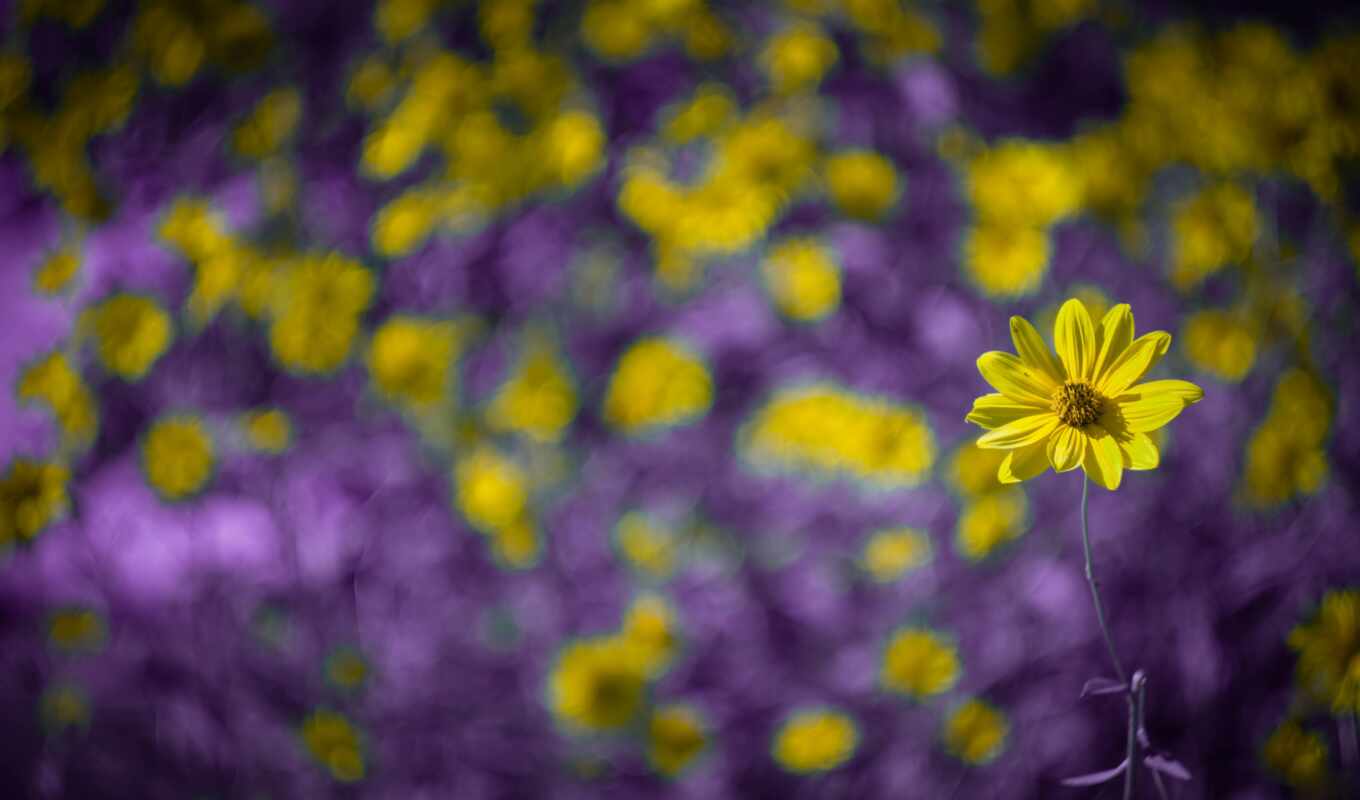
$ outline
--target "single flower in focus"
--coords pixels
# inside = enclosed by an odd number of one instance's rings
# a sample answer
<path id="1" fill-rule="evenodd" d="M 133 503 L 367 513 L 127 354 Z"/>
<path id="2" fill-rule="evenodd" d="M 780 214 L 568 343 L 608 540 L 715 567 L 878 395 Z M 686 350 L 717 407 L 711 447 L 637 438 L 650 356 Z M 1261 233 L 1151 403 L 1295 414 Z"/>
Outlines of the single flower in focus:
<path id="1" fill-rule="evenodd" d="M 999 392 L 978 397 L 966 419 L 988 430 L 976 441 L 979 448 L 1007 451 L 997 473 L 1001 483 L 1015 483 L 1038 476 L 1051 466 L 1060 473 L 1080 467 L 1098 484 L 1113 491 L 1120 485 L 1123 469 L 1150 470 L 1159 464 L 1159 450 L 1149 434 L 1169 423 L 1187 406 L 1203 398 L 1203 389 L 1182 379 L 1140 382 L 1169 349 L 1171 336 L 1158 330 L 1134 339 L 1134 319 L 1128 304 L 1115 305 L 1096 326 L 1082 301 L 1070 298 L 1061 308 L 1054 324 L 1055 357 L 1032 324 L 1017 315 L 1011 318 L 1010 327 L 1017 354 L 995 351 L 985 353 L 977 360 L 980 373 Z"/>

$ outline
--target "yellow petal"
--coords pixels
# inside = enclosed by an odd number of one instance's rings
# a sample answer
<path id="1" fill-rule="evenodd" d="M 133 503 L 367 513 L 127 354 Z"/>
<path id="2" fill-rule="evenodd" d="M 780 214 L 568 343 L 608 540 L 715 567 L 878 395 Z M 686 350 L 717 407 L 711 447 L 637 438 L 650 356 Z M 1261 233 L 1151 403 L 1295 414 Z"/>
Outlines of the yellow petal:
<path id="1" fill-rule="evenodd" d="M 1130 433 L 1145 433 L 1161 428 L 1175 418 L 1187 406 L 1203 398 L 1203 389 L 1184 380 L 1159 380 L 1136 385 L 1126 390 L 1114 399 L 1114 410 L 1122 419 L 1123 424 Z"/>
<path id="2" fill-rule="evenodd" d="M 1050 435 L 1059 424 L 1058 418 L 1051 412 L 1045 412 L 1016 420 L 982 435 L 976 443 L 979 448 L 988 449 L 1013 449 L 1040 442 Z"/>
<path id="3" fill-rule="evenodd" d="M 1087 446 L 1087 436 L 1079 429 L 1063 425 L 1048 440 L 1047 454 L 1050 462 L 1056 472 L 1067 472 L 1082 464 Z"/>
<path id="4" fill-rule="evenodd" d="M 975 398 L 972 410 L 966 417 L 966 421 L 990 430 L 1021 418 L 1049 411 L 1048 407 L 1041 407 L 1031 404 L 1019 403 L 1002 394 L 990 394 Z"/>
<path id="5" fill-rule="evenodd" d="M 1041 441 L 1026 447 L 1009 451 L 1004 458 L 998 470 L 998 480 L 1004 484 L 1013 484 L 1036 477 L 1049 468 L 1046 443 Z"/>
<path id="6" fill-rule="evenodd" d="M 1134 320 L 1129 304 L 1118 304 L 1110 309 L 1101 321 L 1099 330 L 1100 350 L 1092 374 L 1097 384 L 1115 361 L 1129 346 L 1133 339 L 1134 329 Z"/>
<path id="7" fill-rule="evenodd" d="M 980 373 L 994 388 L 1018 402 L 1048 407 L 1051 402 L 1052 394 L 1057 387 L 1053 381 L 1038 370 L 1028 366 L 1015 355 L 998 351 L 990 351 L 979 357 L 977 364 Z"/>
<path id="8" fill-rule="evenodd" d="M 1165 354 L 1169 348 L 1171 340 L 1170 335 L 1162 331 L 1155 331 L 1134 340 L 1110 366 L 1102 381 L 1097 384 L 1097 390 L 1108 396 L 1117 396 L 1142 378 Z"/>
<path id="9" fill-rule="evenodd" d="M 1010 321 L 1010 328 L 1013 342 L 1020 359 L 1030 366 L 1037 368 L 1046 375 L 1056 384 L 1064 382 L 1064 375 L 1061 365 L 1033 325 L 1020 316 L 1011 316 Z"/>
<path id="10" fill-rule="evenodd" d="M 1196 403 L 1203 398 L 1204 393 L 1202 388 L 1188 381 L 1172 379 L 1151 381 L 1133 386 L 1118 394 L 1117 399 L 1143 399 L 1160 395 L 1166 395 L 1178 397 L 1188 404 Z"/>
<path id="11" fill-rule="evenodd" d="M 1055 322 L 1054 339 L 1056 349 L 1070 379 L 1077 380 L 1090 380 L 1093 366 L 1098 353 L 1098 342 L 1095 329 L 1088 311 L 1080 300 L 1074 298 L 1066 301 L 1060 309 Z"/>
<path id="12" fill-rule="evenodd" d="M 1119 445 L 1124 456 L 1124 465 L 1126 469 L 1135 470 L 1149 470 L 1154 469 L 1159 465 L 1160 455 L 1156 444 L 1147 433 L 1132 433 L 1128 438 L 1119 441 Z"/>
<path id="13" fill-rule="evenodd" d="M 1115 436 L 1098 425 L 1091 425 L 1086 430 L 1090 444 L 1086 451 L 1083 461 L 1084 471 L 1094 482 L 1111 491 L 1116 490 L 1121 483 L 1123 467 L 1123 456 Z"/>

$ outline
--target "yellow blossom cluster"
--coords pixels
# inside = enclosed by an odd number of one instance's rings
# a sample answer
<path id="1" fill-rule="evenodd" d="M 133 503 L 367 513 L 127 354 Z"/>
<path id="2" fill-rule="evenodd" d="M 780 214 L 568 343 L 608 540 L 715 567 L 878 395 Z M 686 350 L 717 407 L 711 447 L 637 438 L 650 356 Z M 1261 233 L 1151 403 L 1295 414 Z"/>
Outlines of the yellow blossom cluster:
<path id="1" fill-rule="evenodd" d="M 428 24 L 433 4 L 402 0 L 379 3 L 374 22 L 395 48 L 370 54 L 352 72 L 347 93 L 352 105 L 372 118 L 360 156 L 360 170 L 377 181 L 392 181 L 410 171 L 429 153 L 440 162 L 427 178 L 390 198 L 371 220 L 371 245 L 377 255 L 393 259 L 412 253 L 439 231 L 460 232 L 469 230 L 534 196 L 574 191 L 602 167 L 606 135 L 568 63 L 559 55 L 538 49 L 533 38 L 533 3 L 509 1 L 482 4 L 481 35 L 492 52 L 489 62 L 478 61 L 436 46 L 416 33 Z"/>
<path id="2" fill-rule="evenodd" d="M 860 395 L 828 383 L 777 390 L 747 421 L 740 437 L 741 454 L 754 464 L 784 471 L 804 472 L 820 477 L 851 477 L 884 487 L 911 487 L 925 479 L 933 465 L 935 456 L 934 435 L 921 413 L 911 407 L 880 398 Z"/>
<path id="3" fill-rule="evenodd" d="M 672 176 L 672 158 L 663 148 L 639 146 L 628 153 L 617 201 L 621 212 L 652 239 L 657 279 L 673 290 L 689 289 L 700 277 L 707 260 L 743 252 L 761 239 L 792 200 L 810 184 L 816 151 L 812 137 L 799 120 L 770 108 L 757 108 L 739 116 L 702 87 L 691 100 L 681 106 L 667 125 L 681 133 L 700 131 L 712 154 L 698 175 L 685 181 Z"/>
<path id="4" fill-rule="evenodd" d="M 599 57 L 610 62 L 630 62 L 667 42 L 679 42 L 690 57 L 704 62 L 724 55 L 731 45 L 733 34 L 705 0 L 589 0 L 581 18 L 580 34 L 585 45 Z"/>
<path id="5" fill-rule="evenodd" d="M 968 278 L 987 296 L 1001 298 L 1019 297 L 1037 291 L 1047 271 L 1051 255 L 1050 227 L 1080 210 L 1084 180 L 1065 146 L 1011 138 L 973 154 L 966 165 L 966 187 L 975 212 L 974 224 L 964 233 L 963 266 Z"/>

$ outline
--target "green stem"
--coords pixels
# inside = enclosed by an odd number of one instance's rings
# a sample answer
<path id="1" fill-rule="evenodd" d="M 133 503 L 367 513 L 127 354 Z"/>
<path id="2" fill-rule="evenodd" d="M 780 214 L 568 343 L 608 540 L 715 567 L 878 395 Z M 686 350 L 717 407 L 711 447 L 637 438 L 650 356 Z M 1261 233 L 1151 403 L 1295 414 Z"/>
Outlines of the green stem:
<path id="1" fill-rule="evenodd" d="M 1084 473 L 1081 502 L 1081 525 L 1082 539 L 1085 561 L 1085 574 L 1092 596 L 1098 624 L 1117 677 L 1122 682 L 1127 683 L 1127 678 L 1113 643 L 1106 621 L 1104 607 L 1099 593 L 1098 584 L 1094 575 L 1093 562 L 1088 523 L 1088 501 L 1089 479 Z"/>

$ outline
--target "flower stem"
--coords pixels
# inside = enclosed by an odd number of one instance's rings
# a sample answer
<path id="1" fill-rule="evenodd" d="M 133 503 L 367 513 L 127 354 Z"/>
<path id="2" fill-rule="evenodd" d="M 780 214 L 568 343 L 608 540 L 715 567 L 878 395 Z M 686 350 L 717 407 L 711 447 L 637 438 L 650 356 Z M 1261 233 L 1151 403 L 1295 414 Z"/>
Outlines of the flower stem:
<path id="1" fill-rule="evenodd" d="M 1085 561 L 1085 574 L 1092 596 L 1098 624 L 1117 677 L 1122 682 L 1127 683 L 1127 677 L 1116 651 L 1106 621 L 1104 607 L 1099 592 L 1098 583 L 1094 575 L 1092 553 L 1088 523 L 1088 502 L 1089 478 L 1083 474 L 1083 482 L 1081 502 L 1081 525 L 1082 539 Z"/>
<path id="2" fill-rule="evenodd" d="M 1088 513 L 1089 478 L 1083 473 L 1081 505 L 1081 527 L 1086 577 L 1091 593 L 1097 620 L 1103 639 L 1118 679 L 1125 684 L 1127 689 L 1128 723 L 1126 747 L 1126 764 L 1123 800 L 1133 800 L 1136 788 L 1136 774 L 1140 765 L 1138 736 L 1142 723 L 1145 682 L 1141 671 L 1135 674 L 1131 685 L 1116 651 L 1107 623 L 1103 603 L 1099 593 L 1099 585 L 1094 575 L 1092 551 L 1089 534 Z"/>

